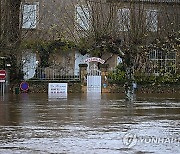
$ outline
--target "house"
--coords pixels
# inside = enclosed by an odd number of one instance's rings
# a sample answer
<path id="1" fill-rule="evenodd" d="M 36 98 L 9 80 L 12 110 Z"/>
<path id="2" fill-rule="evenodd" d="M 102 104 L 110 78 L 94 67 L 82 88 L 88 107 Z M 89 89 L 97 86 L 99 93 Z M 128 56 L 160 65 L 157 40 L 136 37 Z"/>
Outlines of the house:
<path id="1" fill-rule="evenodd" d="M 61 39 L 77 41 L 82 38 L 87 36 L 89 38 L 96 38 L 96 35 L 107 34 L 105 33 L 112 35 L 121 39 L 121 44 L 128 42 L 128 46 L 132 43 L 146 45 L 158 36 L 163 36 L 165 37 L 178 30 L 179 30 L 179 15 L 180 9 L 179 0 L 136 0 L 132 1 L 124 0 L 97 0 L 93 1 L 71 0 L 48 0 L 44 1 L 34 0 L 24 0 L 22 3 L 22 35 L 25 42 L 48 41 L 55 41 Z M 61 68 L 71 74 L 78 74 L 78 65 L 85 62 L 83 61 L 90 56 L 88 55 L 82 56 L 78 51 L 69 49 L 71 51 L 65 53 L 61 52 L 51 54 L 47 59 L 43 59 L 50 62 L 49 69 L 54 68 Z M 179 48 L 177 49 L 166 53 L 160 50 L 154 49 L 149 51 L 149 59 L 151 62 L 151 72 L 158 73 L 163 67 L 167 71 L 174 72 L 179 71 L 180 65 L 180 61 Z M 105 59 L 110 66 L 110 68 L 114 68 L 119 62 L 123 62 L 121 58 L 115 54 L 107 53 L 102 55 L 101 59 Z M 33 65 L 34 69 L 39 61 L 39 55 L 35 58 L 31 58 Z M 26 70 L 31 64 L 25 61 L 29 58 L 24 58 L 25 65 L 24 70 Z M 93 42 L 93 40 L 89 39 L 89 43 Z M 132 37 L 135 42 L 132 42 Z"/>
<path id="2" fill-rule="evenodd" d="M 143 45 L 150 44 L 151 41 L 157 39 L 156 43 L 153 45 L 158 47 L 152 47 L 147 51 L 149 59 L 144 61 L 145 66 L 143 71 L 158 74 L 163 70 L 163 72 L 169 72 L 171 73 L 180 72 L 180 49 L 178 46 L 180 23 L 179 17 L 180 11 L 180 0 L 136 0 L 132 1 L 124 0 L 107 0 L 107 2 L 113 4 L 116 8 L 118 20 L 117 28 L 117 32 L 121 39 L 126 41 L 124 43 L 130 42 L 128 43 Z M 176 48 L 174 48 L 173 39 L 176 45 Z M 161 41 L 162 44 L 157 44 Z M 165 38 L 167 40 L 161 40 Z"/>

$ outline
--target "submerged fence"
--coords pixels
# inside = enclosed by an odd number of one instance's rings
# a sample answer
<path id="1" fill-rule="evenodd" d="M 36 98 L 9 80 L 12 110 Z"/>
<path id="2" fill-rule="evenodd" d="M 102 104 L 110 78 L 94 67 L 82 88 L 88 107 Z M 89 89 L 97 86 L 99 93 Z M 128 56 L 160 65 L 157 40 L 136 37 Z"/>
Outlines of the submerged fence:
<path id="1" fill-rule="evenodd" d="M 50 67 L 44 68 L 38 68 L 40 67 L 36 68 L 32 69 L 34 68 L 28 68 L 28 70 L 23 70 L 24 72 L 24 78 L 28 80 L 49 80 L 66 81 L 80 81 L 80 79 L 79 72 L 76 70 L 70 69 L 54 68 L 48 68 Z"/>

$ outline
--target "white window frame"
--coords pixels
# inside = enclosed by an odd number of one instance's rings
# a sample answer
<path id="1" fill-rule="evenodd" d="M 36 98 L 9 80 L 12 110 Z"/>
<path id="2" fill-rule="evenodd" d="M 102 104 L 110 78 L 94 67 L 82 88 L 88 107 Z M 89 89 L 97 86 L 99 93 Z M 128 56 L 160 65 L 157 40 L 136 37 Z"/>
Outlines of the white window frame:
<path id="1" fill-rule="evenodd" d="M 36 29 L 37 27 L 38 18 L 39 6 L 39 2 L 35 2 L 31 3 L 26 3 L 22 4 L 22 28 L 25 29 Z"/>
<path id="2" fill-rule="evenodd" d="M 149 59 L 153 62 L 153 73 L 158 74 L 159 74 L 161 69 L 165 69 L 165 72 L 169 72 L 172 71 L 176 72 L 176 52 L 163 53 L 162 51 L 155 50 L 151 50 L 153 51 L 150 51 Z M 173 63 L 174 66 L 170 65 L 169 64 L 169 63 Z M 175 54 L 175 55 L 171 57 L 170 54 Z"/>
<path id="3" fill-rule="evenodd" d="M 117 10 L 117 14 L 118 22 L 119 31 L 129 31 L 130 29 L 130 9 L 126 8 L 121 8 Z"/>
<path id="4" fill-rule="evenodd" d="M 76 6 L 75 11 L 76 11 L 75 14 L 76 22 L 77 30 L 85 30 L 85 31 L 90 29 L 90 11 L 88 7 L 80 6 Z"/>
<path id="5" fill-rule="evenodd" d="M 155 32 L 158 30 L 158 11 L 154 9 L 155 10 L 146 10 L 146 27 L 148 31 Z"/>

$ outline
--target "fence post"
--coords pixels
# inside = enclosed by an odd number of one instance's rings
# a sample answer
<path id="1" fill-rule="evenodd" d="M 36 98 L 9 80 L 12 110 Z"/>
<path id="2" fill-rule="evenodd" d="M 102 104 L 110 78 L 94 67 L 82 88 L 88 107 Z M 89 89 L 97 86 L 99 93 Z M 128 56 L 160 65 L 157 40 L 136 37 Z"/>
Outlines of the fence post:
<path id="1" fill-rule="evenodd" d="M 2 95 L 3 96 L 5 92 L 5 82 L 0 82 L 0 95 Z"/>

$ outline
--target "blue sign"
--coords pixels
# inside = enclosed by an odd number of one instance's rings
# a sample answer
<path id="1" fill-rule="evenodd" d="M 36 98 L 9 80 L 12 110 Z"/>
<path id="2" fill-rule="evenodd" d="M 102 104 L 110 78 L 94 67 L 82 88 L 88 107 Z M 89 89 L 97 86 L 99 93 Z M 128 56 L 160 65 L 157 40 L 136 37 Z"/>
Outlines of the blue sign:
<path id="1" fill-rule="evenodd" d="M 107 84 L 103 84 L 103 87 L 106 88 L 107 86 Z"/>
<path id="2" fill-rule="evenodd" d="M 29 84 L 26 82 L 22 82 L 20 85 L 21 90 L 23 91 L 27 91 L 29 88 Z"/>

